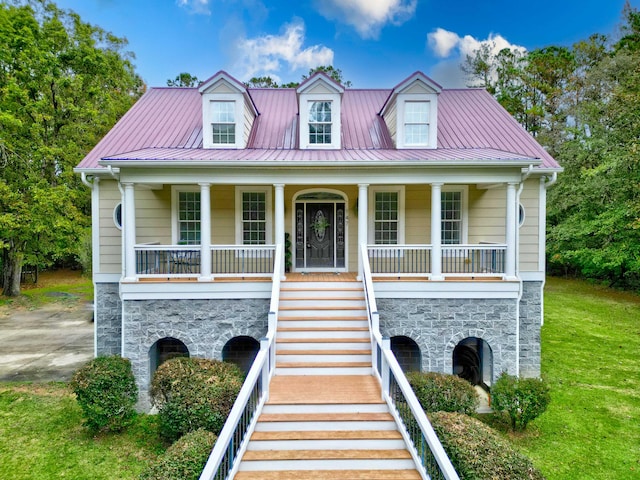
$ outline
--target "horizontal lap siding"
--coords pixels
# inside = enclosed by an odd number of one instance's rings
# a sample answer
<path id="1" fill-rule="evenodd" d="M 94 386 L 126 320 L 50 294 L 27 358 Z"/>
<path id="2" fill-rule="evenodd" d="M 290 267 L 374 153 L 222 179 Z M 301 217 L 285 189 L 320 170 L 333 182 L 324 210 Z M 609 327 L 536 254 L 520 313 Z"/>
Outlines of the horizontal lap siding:
<path id="1" fill-rule="evenodd" d="M 520 197 L 520 202 L 525 210 L 525 222 L 520 228 L 520 271 L 539 271 L 539 229 L 540 223 L 539 194 L 540 182 L 538 178 L 532 178 L 526 181 Z"/>
<path id="2" fill-rule="evenodd" d="M 141 188 L 136 188 L 135 193 L 136 215 L 136 243 L 143 243 L 156 242 L 163 245 L 172 244 L 171 231 L 171 190 L 170 186 L 166 185 L 162 189 L 156 190 L 152 190 Z"/>
<path id="3" fill-rule="evenodd" d="M 116 181 L 101 179 L 99 183 L 99 195 L 100 199 L 99 204 L 100 252 L 100 273 L 121 273 L 121 231 L 114 225 L 114 209 L 121 201 L 121 195 Z"/>
<path id="4" fill-rule="evenodd" d="M 427 244 L 431 243 L 430 239 L 431 219 L 430 221 L 431 198 L 431 190 L 429 185 L 407 185 L 405 191 L 405 243 L 410 244 Z"/>
<path id="5" fill-rule="evenodd" d="M 472 185 L 469 188 L 469 214 L 468 243 L 473 244 L 477 244 L 482 242 L 505 243 L 506 188 L 479 189 Z"/>
<path id="6" fill-rule="evenodd" d="M 213 245 L 226 245 L 235 244 L 235 186 L 212 185 L 211 189 L 212 211 L 212 232 L 211 237 Z"/>

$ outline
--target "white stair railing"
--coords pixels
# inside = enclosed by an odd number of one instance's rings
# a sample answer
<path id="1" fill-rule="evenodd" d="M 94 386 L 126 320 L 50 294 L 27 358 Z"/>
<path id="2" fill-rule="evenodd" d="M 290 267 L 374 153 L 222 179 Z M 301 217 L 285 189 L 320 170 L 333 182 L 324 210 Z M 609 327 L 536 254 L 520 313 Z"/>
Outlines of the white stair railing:
<path id="1" fill-rule="evenodd" d="M 360 249 L 363 265 L 363 282 L 365 293 L 365 298 L 371 333 L 372 351 L 372 363 L 373 371 L 381 382 L 383 399 L 387 402 L 414 459 L 423 469 L 422 473 L 423 477 L 435 480 L 459 480 L 459 477 L 446 453 L 396 359 L 390 348 L 390 343 L 388 339 L 383 339 L 379 329 L 379 318 L 369 263 L 367 245 L 363 244 Z"/>
<path id="2" fill-rule="evenodd" d="M 233 477 L 237 471 L 241 458 L 252 434 L 263 406 L 269 397 L 269 383 L 275 368 L 275 336 L 278 314 L 281 278 L 280 274 L 281 268 L 274 268 L 272 290 L 267 335 L 261 340 L 260 349 L 247 376 L 229 415 L 219 435 L 199 480 L 225 480 Z M 277 244 L 274 262 L 277 267 L 283 260 L 283 245 Z"/>

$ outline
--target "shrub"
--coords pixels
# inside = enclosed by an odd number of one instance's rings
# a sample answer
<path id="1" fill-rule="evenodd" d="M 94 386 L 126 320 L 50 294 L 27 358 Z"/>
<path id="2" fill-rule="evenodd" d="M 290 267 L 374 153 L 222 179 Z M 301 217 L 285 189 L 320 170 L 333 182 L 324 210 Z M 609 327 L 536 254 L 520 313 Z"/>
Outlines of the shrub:
<path id="1" fill-rule="evenodd" d="M 478 395 L 473 386 L 467 381 L 454 375 L 449 375 L 432 372 L 420 373 L 422 372 L 411 372 L 407 374 L 407 378 L 425 412 L 434 412 L 438 411 L 455 412 L 470 414 L 474 413 L 479 404 L 479 400 Z"/>
<path id="2" fill-rule="evenodd" d="M 132 420 L 135 415 L 134 407 L 137 401 L 138 392 L 131 366 L 130 361 L 118 356 L 106 356 L 93 359 L 74 373 L 71 382 L 71 387 L 82 410 L 86 426 L 93 431 L 120 431 Z"/>
<path id="3" fill-rule="evenodd" d="M 198 480 L 210 454 L 216 439 L 214 434 L 203 429 L 199 429 L 186 434 L 168 448 L 166 452 L 144 470 L 140 477 L 141 480 Z"/>
<path id="4" fill-rule="evenodd" d="M 516 430 L 524 430 L 529 422 L 541 415 L 546 409 L 550 401 L 549 387 L 542 379 L 534 378 L 518 378 L 514 376 L 502 373 L 491 390 L 493 411 L 499 414 L 507 414 L 511 421 L 511 429 Z"/>
<path id="5" fill-rule="evenodd" d="M 220 432 L 243 383 L 243 373 L 233 364 L 214 360 L 181 357 L 168 360 L 158 368 L 153 378 L 150 394 L 153 405 L 158 408 L 160 433 L 167 441 L 173 441 L 188 432 L 203 428 L 216 434 Z"/>
<path id="6" fill-rule="evenodd" d="M 478 420 L 462 414 L 451 412 L 435 412 L 429 414 L 429 418 L 444 448 L 452 462 L 461 480 L 483 480 L 487 479 L 504 480 L 544 480 L 543 475 L 533 465 L 529 459 L 514 449 L 508 441 L 504 439 L 496 432 Z"/>

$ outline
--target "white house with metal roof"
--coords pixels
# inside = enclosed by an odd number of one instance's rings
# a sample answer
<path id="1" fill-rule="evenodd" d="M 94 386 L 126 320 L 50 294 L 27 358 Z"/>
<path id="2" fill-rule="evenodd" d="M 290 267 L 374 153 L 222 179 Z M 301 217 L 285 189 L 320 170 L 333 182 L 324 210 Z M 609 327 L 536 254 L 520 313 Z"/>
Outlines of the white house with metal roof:
<path id="1" fill-rule="evenodd" d="M 152 372 L 167 356 L 177 353 L 236 361 L 248 370 L 261 341 L 272 330 L 275 351 L 291 349 L 290 335 L 304 339 L 301 355 L 278 355 L 276 374 L 300 376 L 341 372 L 352 376 L 377 370 L 371 328 L 390 339 L 391 350 L 403 368 L 454 373 L 488 389 L 502 371 L 525 376 L 540 375 L 540 328 L 543 317 L 546 191 L 561 169 L 555 160 L 483 89 L 446 89 L 418 71 L 390 89 L 348 89 L 319 72 L 294 89 L 249 88 L 222 70 L 196 88 L 150 88 L 76 168 L 92 191 L 93 243 L 93 277 L 95 285 L 95 355 L 117 353 L 131 359 L 141 394 L 141 408 L 148 408 L 147 390 Z M 310 366 L 316 358 L 326 362 L 329 344 L 347 345 L 340 351 L 351 352 L 365 346 L 358 357 L 336 356 L 327 368 Z M 350 322 L 358 320 L 366 342 L 349 342 L 350 336 L 360 337 Z M 343 298 L 355 292 L 358 302 Z"/>

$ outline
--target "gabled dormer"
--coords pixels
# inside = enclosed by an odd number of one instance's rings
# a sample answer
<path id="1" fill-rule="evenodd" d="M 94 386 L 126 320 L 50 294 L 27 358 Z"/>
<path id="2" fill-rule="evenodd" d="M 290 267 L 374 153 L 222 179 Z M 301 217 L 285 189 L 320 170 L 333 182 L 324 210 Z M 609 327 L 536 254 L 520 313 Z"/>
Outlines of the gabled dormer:
<path id="1" fill-rule="evenodd" d="M 203 134 L 203 148 L 224 148 L 237 149 L 246 148 L 252 127 L 258 112 L 244 84 L 243 84 L 222 70 L 198 86 L 202 96 Z"/>
<path id="2" fill-rule="evenodd" d="M 396 148 L 401 149 L 437 149 L 437 122 L 438 96 L 442 90 L 441 86 L 421 72 L 416 72 L 410 76 L 394 88 L 382 109 L 380 114 L 384 119 Z"/>
<path id="3" fill-rule="evenodd" d="M 341 104 L 344 87 L 322 72 L 317 72 L 299 85 L 297 89 L 299 114 L 299 149 L 341 149 Z"/>

